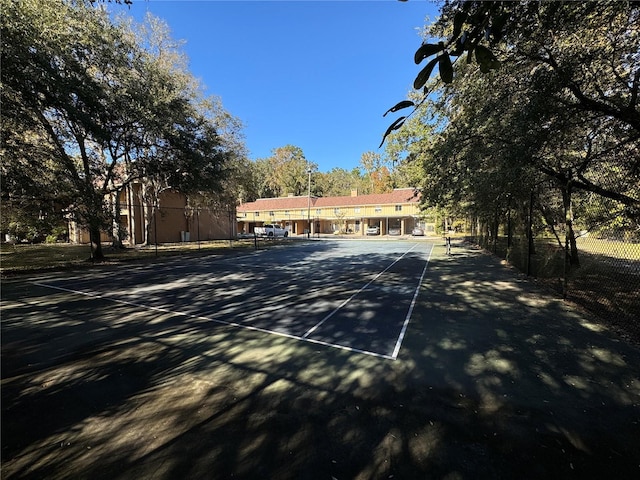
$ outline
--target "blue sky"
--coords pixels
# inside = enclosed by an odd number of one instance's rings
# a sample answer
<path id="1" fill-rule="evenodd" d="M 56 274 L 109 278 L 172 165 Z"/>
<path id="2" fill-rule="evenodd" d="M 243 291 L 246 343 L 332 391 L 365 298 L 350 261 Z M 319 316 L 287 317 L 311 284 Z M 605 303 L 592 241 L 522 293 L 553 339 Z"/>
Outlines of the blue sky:
<path id="1" fill-rule="evenodd" d="M 395 0 L 361 1 L 291 1 L 135 0 L 128 12 L 140 21 L 147 11 L 165 20 L 170 27 L 174 38 L 186 40 L 184 48 L 190 60 L 190 71 L 207 86 L 207 93 L 221 97 L 225 108 L 243 121 L 246 143 L 252 159 L 268 157 L 274 148 L 289 144 L 301 147 L 307 159 L 318 164 L 319 170 L 325 172 L 335 167 L 351 169 L 358 165 L 362 153 L 369 151 L 383 152 L 378 146 L 387 127 L 398 115 L 381 117 L 385 111 L 406 96 L 420 67 L 413 63 L 413 54 L 422 42 L 418 31 L 431 19 L 436 19 L 438 4 L 425 0 L 399 2 Z"/>

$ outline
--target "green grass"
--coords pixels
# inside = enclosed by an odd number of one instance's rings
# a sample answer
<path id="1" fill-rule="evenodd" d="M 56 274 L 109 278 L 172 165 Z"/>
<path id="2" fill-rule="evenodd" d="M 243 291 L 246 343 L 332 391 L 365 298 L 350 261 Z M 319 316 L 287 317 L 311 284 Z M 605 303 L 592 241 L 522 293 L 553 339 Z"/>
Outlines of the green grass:
<path id="1" fill-rule="evenodd" d="M 90 251 L 88 246 L 84 245 L 54 244 L 40 244 L 36 245 L 20 244 L 13 245 L 9 244 L 2 244 L 0 247 L 0 267 L 3 273 L 10 271 L 24 271 L 45 268 L 62 267 L 80 263 L 90 257 Z"/>
<path id="2" fill-rule="evenodd" d="M 640 261 L 640 243 L 625 242 L 612 240 L 608 240 L 586 237 L 577 239 L 577 244 L 579 251 L 615 258 L 636 261 Z"/>
<path id="3" fill-rule="evenodd" d="M 54 270 L 90 264 L 90 249 L 88 245 L 63 244 L 39 244 L 35 245 L 23 244 L 1 244 L 0 249 L 0 272 L 4 275 L 8 274 L 44 270 Z M 104 261 L 110 263 L 116 263 L 177 255 L 195 255 L 205 253 L 225 254 L 242 249 L 251 249 L 255 247 L 253 239 L 245 240 L 223 240 L 174 244 L 167 244 L 156 247 L 154 245 L 142 247 L 118 249 L 113 249 L 103 245 Z M 263 248 L 267 245 L 280 243 L 280 241 L 274 241 L 266 242 L 260 239 L 259 248 Z"/>

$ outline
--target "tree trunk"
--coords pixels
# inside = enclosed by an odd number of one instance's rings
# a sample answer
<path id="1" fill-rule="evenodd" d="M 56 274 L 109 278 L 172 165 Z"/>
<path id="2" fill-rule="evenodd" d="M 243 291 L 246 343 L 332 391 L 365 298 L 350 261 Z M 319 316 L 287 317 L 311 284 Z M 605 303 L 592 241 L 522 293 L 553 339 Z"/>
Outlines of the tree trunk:
<path id="1" fill-rule="evenodd" d="M 493 226 L 492 224 L 493 246 L 493 250 L 494 254 L 497 253 L 497 244 L 499 232 L 500 219 L 499 216 L 499 209 L 497 205 L 496 205 L 494 213 Z"/>
<path id="2" fill-rule="evenodd" d="M 136 237 L 137 233 L 136 224 L 136 220 L 137 216 L 134 214 L 136 208 L 139 208 L 135 204 L 134 199 L 132 193 L 132 186 L 130 185 L 126 187 L 127 199 L 128 224 L 129 240 L 129 246 L 135 247 L 136 243 Z"/>
<path id="3" fill-rule="evenodd" d="M 566 241 L 568 245 L 567 252 L 567 260 L 570 266 L 579 267 L 580 265 L 575 235 L 573 227 L 572 200 L 571 195 L 572 193 L 571 182 L 567 186 L 562 188 L 562 195 L 565 214 L 566 234 Z"/>
<path id="4" fill-rule="evenodd" d="M 113 218 L 112 223 L 113 227 L 112 238 L 113 236 L 112 244 L 113 249 L 119 249 L 123 248 L 123 239 L 126 234 L 125 228 L 121 225 L 120 218 L 121 205 L 120 196 L 120 191 L 114 192 L 115 198 L 113 209 Z"/>
<path id="5" fill-rule="evenodd" d="M 90 233 L 91 249 L 91 261 L 100 261 L 104 260 L 104 256 L 101 243 L 100 233 L 100 228 L 97 226 L 91 226 L 89 229 Z"/>
<path id="6" fill-rule="evenodd" d="M 535 253 L 535 244 L 533 236 L 533 222 L 534 200 L 534 193 L 533 189 L 530 193 L 530 198 L 528 207 L 528 211 L 526 215 L 527 221 L 527 227 L 526 225 L 527 233 L 526 235 L 528 240 L 527 259 L 527 275 L 529 276 L 533 274 L 532 267 L 533 269 L 532 261 L 532 257 Z"/>
<path id="7" fill-rule="evenodd" d="M 511 214 L 511 210 L 510 199 L 509 201 L 507 213 L 507 248 L 509 251 L 512 247 L 513 240 L 512 237 L 512 227 Z"/>

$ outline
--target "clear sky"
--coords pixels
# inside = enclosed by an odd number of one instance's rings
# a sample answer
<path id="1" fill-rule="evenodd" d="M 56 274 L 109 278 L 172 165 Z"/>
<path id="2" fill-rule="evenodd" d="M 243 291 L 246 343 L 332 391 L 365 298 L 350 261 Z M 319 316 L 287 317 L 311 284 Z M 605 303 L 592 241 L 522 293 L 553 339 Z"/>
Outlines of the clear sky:
<path id="1" fill-rule="evenodd" d="M 425 0 L 399 2 L 395 0 L 360 1 L 293 1 L 135 0 L 128 12 L 140 21 L 147 11 L 165 20 L 171 28 L 174 38 L 186 40 L 184 48 L 190 59 L 190 71 L 207 86 L 207 93 L 221 97 L 225 108 L 243 122 L 247 148 L 252 159 L 268 157 L 274 148 L 289 144 L 301 147 L 307 159 L 318 164 L 320 171 L 326 172 L 337 166 L 350 170 L 358 165 L 362 153 L 369 151 L 383 153 L 383 149 L 378 150 L 382 135 L 398 114 L 381 117 L 387 109 L 404 99 L 421 67 L 414 64 L 412 55 L 422 42 L 418 31 L 438 14 L 438 4 Z"/>

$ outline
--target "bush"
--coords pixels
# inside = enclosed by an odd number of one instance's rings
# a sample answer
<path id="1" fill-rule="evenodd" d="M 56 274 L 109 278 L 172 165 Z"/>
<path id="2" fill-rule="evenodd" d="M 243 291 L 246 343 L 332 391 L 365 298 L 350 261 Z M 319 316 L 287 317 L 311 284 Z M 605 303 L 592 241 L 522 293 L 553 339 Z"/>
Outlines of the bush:
<path id="1" fill-rule="evenodd" d="M 19 242 L 26 241 L 32 243 L 38 243 L 38 239 L 41 238 L 37 229 L 34 225 L 30 225 L 23 222 L 13 221 L 9 223 L 8 229 L 8 233 Z"/>
<path id="2" fill-rule="evenodd" d="M 46 243 L 55 243 L 63 241 L 67 241 L 68 237 L 67 227 L 60 225 L 52 228 L 51 233 L 46 236 Z"/>

